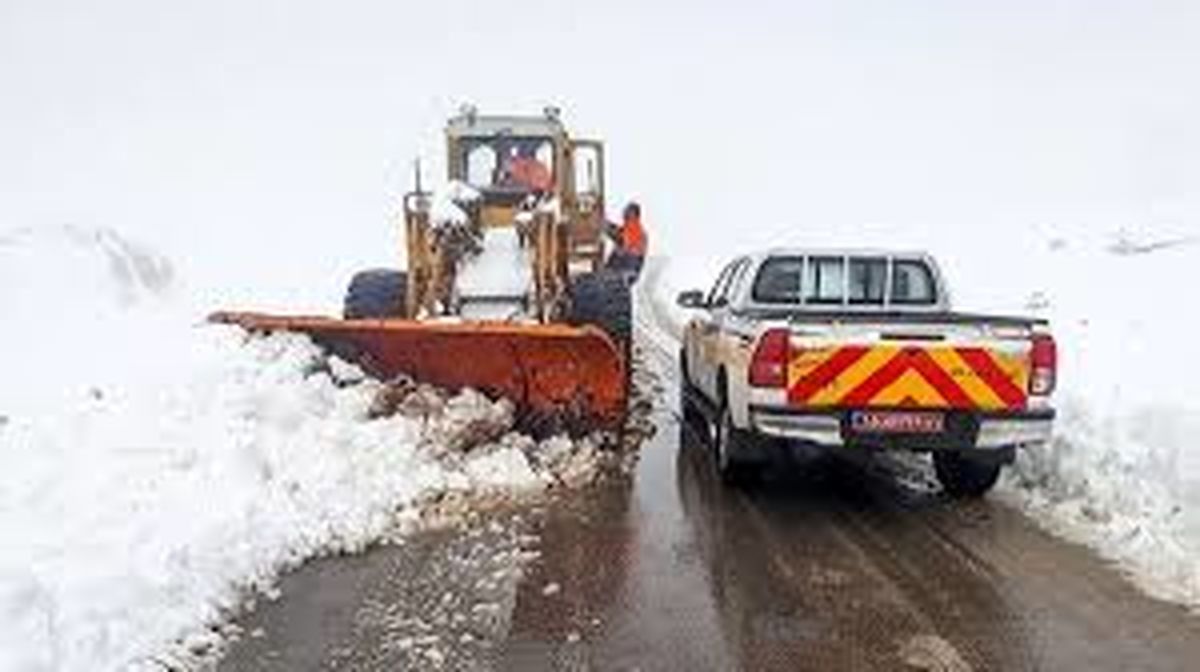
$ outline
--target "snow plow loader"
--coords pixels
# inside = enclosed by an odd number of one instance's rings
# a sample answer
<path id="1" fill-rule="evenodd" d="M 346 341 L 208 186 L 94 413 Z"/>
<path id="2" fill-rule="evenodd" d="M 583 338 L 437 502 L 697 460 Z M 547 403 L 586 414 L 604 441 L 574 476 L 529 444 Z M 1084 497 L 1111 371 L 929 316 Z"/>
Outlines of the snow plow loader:
<path id="1" fill-rule="evenodd" d="M 466 107 L 446 125 L 448 187 L 435 193 L 422 190 L 418 171 L 416 188 L 403 201 L 408 270 L 372 269 L 355 273 L 347 290 L 341 318 L 237 312 L 215 313 L 211 321 L 238 325 L 252 332 L 291 331 L 307 334 L 320 345 L 385 381 L 401 376 L 451 389 L 468 387 L 515 402 L 521 427 L 537 433 L 618 428 L 624 418 L 628 398 L 631 328 L 630 277 L 607 267 L 603 144 L 571 138 L 554 107 L 537 116 L 484 116 Z"/>

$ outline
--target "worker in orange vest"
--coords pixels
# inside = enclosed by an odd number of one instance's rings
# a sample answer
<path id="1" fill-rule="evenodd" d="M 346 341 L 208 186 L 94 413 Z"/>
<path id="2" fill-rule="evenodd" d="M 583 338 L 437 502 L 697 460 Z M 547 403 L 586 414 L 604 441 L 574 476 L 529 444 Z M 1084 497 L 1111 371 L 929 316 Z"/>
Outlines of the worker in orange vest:
<path id="1" fill-rule="evenodd" d="M 622 224 L 616 228 L 613 237 L 617 248 L 610 257 L 608 265 L 611 269 L 623 271 L 629 273 L 631 282 L 637 278 L 643 265 L 647 247 L 647 235 L 641 220 L 641 213 L 640 204 L 631 201 L 624 210 Z"/>
<path id="2" fill-rule="evenodd" d="M 507 177 L 510 182 L 538 193 L 549 193 L 553 186 L 553 178 L 548 168 L 535 157 L 528 154 L 517 154 L 509 163 L 507 170 Z"/>

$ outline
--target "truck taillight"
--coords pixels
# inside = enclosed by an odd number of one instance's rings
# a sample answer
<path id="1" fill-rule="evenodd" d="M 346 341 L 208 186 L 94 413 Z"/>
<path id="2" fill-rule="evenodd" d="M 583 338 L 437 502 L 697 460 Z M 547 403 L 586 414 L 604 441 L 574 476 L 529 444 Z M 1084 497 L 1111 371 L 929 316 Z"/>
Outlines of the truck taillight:
<path id="1" fill-rule="evenodd" d="M 781 388 L 786 386 L 789 352 L 790 330 L 782 328 L 772 328 L 763 333 L 755 348 L 748 371 L 748 382 L 751 387 Z"/>
<path id="2" fill-rule="evenodd" d="M 1029 385 L 1029 394 L 1037 396 L 1044 396 L 1052 393 L 1056 384 L 1057 366 L 1057 353 L 1055 340 L 1048 334 L 1038 334 L 1033 337 L 1032 347 L 1030 356 L 1031 364 L 1031 373 Z"/>

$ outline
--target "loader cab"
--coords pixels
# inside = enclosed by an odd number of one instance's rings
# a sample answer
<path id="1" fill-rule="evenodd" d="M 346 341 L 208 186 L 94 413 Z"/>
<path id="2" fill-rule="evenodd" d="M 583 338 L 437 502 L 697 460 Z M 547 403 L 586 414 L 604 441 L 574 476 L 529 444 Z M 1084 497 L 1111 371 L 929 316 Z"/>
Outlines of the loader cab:
<path id="1" fill-rule="evenodd" d="M 603 234 L 604 212 L 604 145 L 597 141 L 571 139 L 556 108 L 549 108 L 540 116 L 479 115 L 473 108 L 467 107 L 449 121 L 446 130 L 449 179 L 469 184 L 482 194 L 481 220 L 484 226 L 509 226 L 523 203 L 551 204 L 571 230 L 571 237 L 598 241 Z"/>
<path id="2" fill-rule="evenodd" d="M 496 197 L 552 193 L 555 183 L 555 146 L 553 138 L 547 136 L 517 137 L 505 134 L 465 137 L 459 141 L 457 151 L 462 169 L 461 175 L 452 177 L 470 185 L 484 194 Z"/>

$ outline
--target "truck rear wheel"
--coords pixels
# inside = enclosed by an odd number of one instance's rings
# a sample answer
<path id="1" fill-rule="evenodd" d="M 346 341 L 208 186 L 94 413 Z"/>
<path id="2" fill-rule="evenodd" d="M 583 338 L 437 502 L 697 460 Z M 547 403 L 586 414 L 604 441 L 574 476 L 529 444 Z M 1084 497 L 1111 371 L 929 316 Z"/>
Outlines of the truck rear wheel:
<path id="1" fill-rule="evenodd" d="M 351 280 L 344 299 L 343 318 L 350 319 L 405 318 L 405 308 L 407 281 L 406 272 L 387 269 L 371 269 L 356 273 Z"/>
<path id="2" fill-rule="evenodd" d="M 1003 465 L 1000 461 L 974 457 L 958 451 L 940 451 L 932 453 L 936 476 L 943 488 L 950 496 L 958 498 L 977 498 L 986 494 L 996 483 Z"/>
<path id="3" fill-rule="evenodd" d="M 761 474 L 762 466 L 758 455 L 748 456 L 747 453 L 756 449 L 755 442 L 757 437 L 751 432 L 737 428 L 733 422 L 731 409 L 723 392 L 712 435 L 712 459 L 718 476 L 725 485 L 743 487 L 752 483 Z M 722 380 L 722 390 L 726 389 Z"/>

